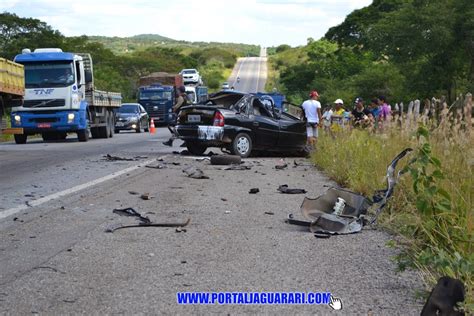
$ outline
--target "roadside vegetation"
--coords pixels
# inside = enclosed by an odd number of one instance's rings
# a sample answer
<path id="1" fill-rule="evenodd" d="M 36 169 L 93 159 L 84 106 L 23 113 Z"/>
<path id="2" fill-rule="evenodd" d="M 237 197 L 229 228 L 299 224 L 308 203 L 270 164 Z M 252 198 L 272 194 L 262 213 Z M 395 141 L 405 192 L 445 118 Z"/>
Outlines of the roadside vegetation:
<path id="1" fill-rule="evenodd" d="M 331 135 L 323 133 L 318 142 L 318 147 L 312 158 L 316 165 L 341 185 L 370 196 L 385 185 L 384 180 L 387 165 L 396 154 L 406 147 L 415 148 L 411 156 L 417 160 L 407 167 L 408 173 L 404 175 L 380 221 L 380 225 L 398 234 L 391 246 L 400 247 L 400 255 L 395 258 L 400 268 L 418 267 L 427 282 L 427 289 L 432 287 L 440 276 L 445 275 L 461 279 L 467 288 L 465 307 L 470 312 L 474 311 L 474 175 L 473 171 L 474 153 L 474 136 L 472 130 L 472 107 L 463 109 L 463 96 L 468 92 L 474 92 L 474 8 L 468 0 L 450 1 L 398 1 L 378 0 L 367 7 L 350 13 L 342 24 L 331 28 L 321 40 L 308 39 L 307 45 L 294 48 L 284 45 L 268 49 L 270 74 L 266 90 L 276 88 L 287 96 L 288 101 L 299 104 L 308 97 L 308 92 L 315 89 L 320 93 L 322 106 L 329 106 L 338 98 L 344 99 L 346 110 L 352 110 L 352 102 L 357 96 L 369 100 L 380 95 L 387 96 L 392 106 L 405 104 L 404 114 L 382 131 L 358 130 L 347 130 Z M 442 100 L 436 103 L 436 114 L 430 111 L 428 116 L 421 116 L 417 119 L 407 116 L 406 106 L 412 99 L 426 100 L 428 110 L 432 96 Z"/>

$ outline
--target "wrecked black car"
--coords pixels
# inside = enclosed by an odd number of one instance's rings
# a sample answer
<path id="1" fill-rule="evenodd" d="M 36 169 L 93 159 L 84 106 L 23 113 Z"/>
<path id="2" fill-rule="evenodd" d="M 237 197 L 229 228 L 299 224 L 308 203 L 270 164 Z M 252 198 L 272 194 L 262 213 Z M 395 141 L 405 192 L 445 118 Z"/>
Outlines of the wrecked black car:
<path id="1" fill-rule="evenodd" d="M 254 151 L 268 151 L 291 152 L 304 155 L 306 146 L 306 126 L 304 121 L 288 113 L 281 112 L 273 105 L 265 104 L 255 95 L 231 91 L 222 91 L 210 96 L 206 104 L 183 107 L 179 113 L 176 128 L 179 138 L 183 140 L 190 153 L 196 155 L 202 155 L 208 147 L 219 147 L 242 157 L 247 157 Z"/>

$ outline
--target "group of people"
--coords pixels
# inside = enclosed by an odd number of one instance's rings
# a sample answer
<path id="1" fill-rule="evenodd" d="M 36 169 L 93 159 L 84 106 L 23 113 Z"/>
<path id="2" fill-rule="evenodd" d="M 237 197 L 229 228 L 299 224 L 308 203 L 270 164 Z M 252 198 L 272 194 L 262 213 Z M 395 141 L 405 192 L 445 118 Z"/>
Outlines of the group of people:
<path id="1" fill-rule="evenodd" d="M 327 106 L 322 113 L 320 101 L 319 100 L 319 93 L 314 90 L 309 93 L 309 99 L 303 102 L 301 106 L 305 118 L 307 123 L 307 133 L 308 145 L 314 149 L 318 136 L 318 128 L 322 128 L 329 132 L 348 126 L 364 128 L 373 126 L 378 127 L 382 123 L 389 120 L 392 113 L 391 107 L 384 96 L 380 96 L 371 100 L 370 104 L 367 108 L 364 104 L 364 100 L 360 97 L 355 98 L 354 105 L 352 110 L 348 110 L 344 108 L 344 103 L 342 99 L 335 100 L 333 106 Z"/>

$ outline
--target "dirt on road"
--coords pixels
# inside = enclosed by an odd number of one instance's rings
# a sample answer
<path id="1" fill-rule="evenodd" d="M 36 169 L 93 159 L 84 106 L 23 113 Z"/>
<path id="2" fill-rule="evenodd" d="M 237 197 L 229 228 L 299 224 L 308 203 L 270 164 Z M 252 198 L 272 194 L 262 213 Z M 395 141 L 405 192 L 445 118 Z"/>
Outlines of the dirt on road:
<path id="1" fill-rule="evenodd" d="M 302 165 L 293 167 L 293 158 L 287 158 L 288 168 L 275 170 L 280 158 L 251 158 L 244 161 L 252 168 L 241 170 L 223 170 L 227 166 L 214 166 L 206 159 L 198 161 L 192 157 L 168 155 L 154 164 L 161 168 L 141 168 L 112 180 L 99 188 L 94 187 L 31 209 L 6 219 L 0 226 L 0 314 L 222 314 L 268 314 L 419 315 L 423 302 L 415 301 L 415 292 L 423 289 L 421 279 L 415 272 L 396 273 L 396 265 L 390 259 L 397 253 L 385 244 L 392 237 L 383 231 L 369 229 L 357 234 L 318 239 L 306 230 L 284 223 L 288 213 L 298 214 L 304 196 L 315 197 L 325 192 L 328 179 L 301 158 Z M 343 310 L 338 312 L 325 305 L 177 305 L 177 292 L 329 292 L 343 301 Z M 183 222 L 191 218 L 190 224 L 183 229 L 156 227 L 130 228 L 107 233 L 111 225 L 136 224 L 136 219 L 112 213 L 113 209 L 131 207 L 154 222 Z M 189 178 L 182 170 L 191 166 L 202 170 L 209 179 Z M 282 184 L 307 190 L 307 194 L 283 194 L 277 190 Z M 258 194 L 248 194 L 251 188 L 258 188 Z M 139 198 L 147 192 L 148 199 Z"/>

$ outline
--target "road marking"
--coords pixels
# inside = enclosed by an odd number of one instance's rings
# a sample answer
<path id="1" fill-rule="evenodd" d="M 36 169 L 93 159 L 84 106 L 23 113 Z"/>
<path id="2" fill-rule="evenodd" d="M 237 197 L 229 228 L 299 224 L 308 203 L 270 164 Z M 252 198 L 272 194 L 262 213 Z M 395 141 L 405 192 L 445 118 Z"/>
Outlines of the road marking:
<path id="1" fill-rule="evenodd" d="M 134 166 L 113 173 L 98 179 L 93 180 L 89 182 L 82 184 L 76 186 L 44 197 L 36 200 L 28 201 L 28 205 L 22 205 L 9 209 L 0 212 L 0 219 L 2 219 L 28 209 L 32 207 L 35 207 L 50 201 L 66 195 L 71 194 L 95 185 L 99 184 L 140 168 L 142 166 L 156 161 L 156 159 L 150 159 Z"/>
<path id="2" fill-rule="evenodd" d="M 261 64 L 260 57 L 257 57 L 258 62 L 258 66 L 257 81 L 256 91 L 257 93 L 259 89 L 258 85 L 259 87 L 260 72 L 260 68 Z"/>

